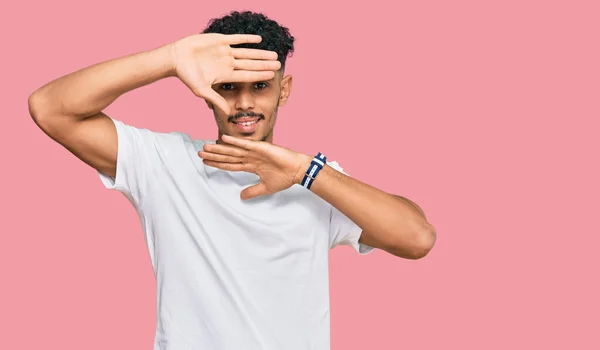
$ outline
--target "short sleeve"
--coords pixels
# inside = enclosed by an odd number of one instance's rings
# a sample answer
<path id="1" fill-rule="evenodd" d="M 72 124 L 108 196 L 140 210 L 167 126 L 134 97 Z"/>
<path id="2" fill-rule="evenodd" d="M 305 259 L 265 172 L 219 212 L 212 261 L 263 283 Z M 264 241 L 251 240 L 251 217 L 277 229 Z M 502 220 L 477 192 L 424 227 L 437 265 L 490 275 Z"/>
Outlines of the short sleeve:
<path id="1" fill-rule="evenodd" d="M 329 234 L 330 250 L 339 245 L 347 245 L 352 247 L 357 252 L 362 255 L 368 254 L 376 248 L 374 248 L 358 241 L 362 233 L 362 229 L 343 213 L 336 208 L 331 206 Z M 331 167 L 347 175 L 339 165 L 337 162 L 327 162 Z"/>
<path id="2" fill-rule="evenodd" d="M 98 172 L 101 180 L 105 187 L 112 190 L 116 190 L 122 193 L 136 206 L 140 206 L 151 185 L 156 177 L 155 163 L 158 158 L 156 155 L 155 133 L 149 130 L 137 128 L 115 119 L 111 119 L 115 126 L 118 137 L 118 146 L 116 172 L 115 177 L 108 176 L 102 173 Z"/>

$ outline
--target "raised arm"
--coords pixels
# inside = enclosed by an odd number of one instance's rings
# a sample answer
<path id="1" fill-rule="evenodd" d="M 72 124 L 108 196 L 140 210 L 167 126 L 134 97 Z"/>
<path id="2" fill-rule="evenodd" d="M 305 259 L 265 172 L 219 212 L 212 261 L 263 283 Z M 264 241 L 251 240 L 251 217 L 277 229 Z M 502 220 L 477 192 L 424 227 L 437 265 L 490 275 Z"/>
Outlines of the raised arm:
<path id="1" fill-rule="evenodd" d="M 246 35 L 195 34 L 151 50 L 125 56 L 96 64 L 63 76 L 44 85 L 31 94 L 28 101 L 31 117 L 44 133 L 64 147 L 84 162 L 106 175 L 114 177 L 116 172 L 117 146 L 117 133 L 113 123 L 103 110 L 124 93 L 164 78 L 174 76 L 180 79 L 194 94 L 211 102 L 216 106 L 228 112 L 228 104 L 212 88 L 213 84 L 224 82 L 240 82 L 270 80 L 281 66 L 276 53 L 269 51 L 237 48 L 233 49 L 230 45 L 245 43 L 256 43 L 262 41 L 260 36 Z"/>
<path id="2" fill-rule="evenodd" d="M 129 91 L 153 82 L 172 74 L 173 68 L 169 47 L 165 46 L 160 48 L 107 61 L 93 65 L 59 78 L 43 86 L 30 95 L 29 100 L 30 113 L 34 121 L 47 135 L 67 149 L 83 161 L 99 171 L 109 176 L 115 176 L 117 149 L 117 137 L 116 130 L 112 122 L 102 111 L 121 95 Z"/>

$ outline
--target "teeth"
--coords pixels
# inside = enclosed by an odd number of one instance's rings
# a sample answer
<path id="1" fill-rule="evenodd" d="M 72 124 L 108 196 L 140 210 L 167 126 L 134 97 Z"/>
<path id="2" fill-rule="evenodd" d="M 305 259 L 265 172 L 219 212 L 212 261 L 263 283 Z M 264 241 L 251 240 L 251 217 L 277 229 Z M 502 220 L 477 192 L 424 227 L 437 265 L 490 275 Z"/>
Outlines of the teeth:
<path id="1" fill-rule="evenodd" d="M 236 123 L 244 126 L 248 126 L 256 123 L 258 121 L 253 121 L 249 122 L 246 122 Z"/>

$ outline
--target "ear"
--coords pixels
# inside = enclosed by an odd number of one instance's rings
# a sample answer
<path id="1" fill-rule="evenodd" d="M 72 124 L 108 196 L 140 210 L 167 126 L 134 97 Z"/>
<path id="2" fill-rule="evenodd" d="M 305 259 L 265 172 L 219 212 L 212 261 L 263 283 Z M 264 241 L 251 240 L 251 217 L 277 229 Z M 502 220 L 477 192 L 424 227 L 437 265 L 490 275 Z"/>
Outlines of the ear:
<path id="1" fill-rule="evenodd" d="M 292 84 L 292 75 L 288 75 L 282 78 L 280 86 L 281 86 L 280 93 L 279 106 L 284 106 L 288 99 L 291 92 Z"/>

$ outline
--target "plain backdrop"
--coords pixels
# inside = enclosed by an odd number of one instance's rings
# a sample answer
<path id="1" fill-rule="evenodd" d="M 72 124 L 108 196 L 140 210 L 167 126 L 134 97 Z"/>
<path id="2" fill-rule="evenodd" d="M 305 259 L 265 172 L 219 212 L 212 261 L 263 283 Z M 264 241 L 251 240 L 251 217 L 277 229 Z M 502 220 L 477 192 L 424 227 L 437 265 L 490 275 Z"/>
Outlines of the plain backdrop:
<path id="1" fill-rule="evenodd" d="M 42 133 L 29 118 L 27 103 L 29 94 L 48 81 L 97 62 L 153 48 L 204 29 L 209 19 L 236 10 L 259 10 L 288 27 L 298 41 L 287 71 L 295 77 L 289 104 L 280 110 L 274 143 L 305 153 L 324 152 L 354 177 L 382 189 L 412 199 L 422 207 L 439 234 L 436 246 L 426 258 L 414 261 L 397 258 L 380 250 L 361 257 L 346 245 L 330 251 L 332 349 L 599 349 L 598 329 L 600 309 L 598 280 L 599 196 L 600 29 L 598 1 L 370 1 L 366 2 L 288 1 L 39 1 L 3 2 L 0 12 L 1 102 L 0 155 L 2 191 L 0 195 L 0 349 L 152 349 L 155 321 L 155 283 L 138 216 L 122 194 L 104 189 L 96 173 Z M 167 79 L 123 95 L 105 112 L 132 125 L 160 131 L 184 131 L 198 138 L 216 138 L 216 125 L 206 104 L 175 79 Z"/>

